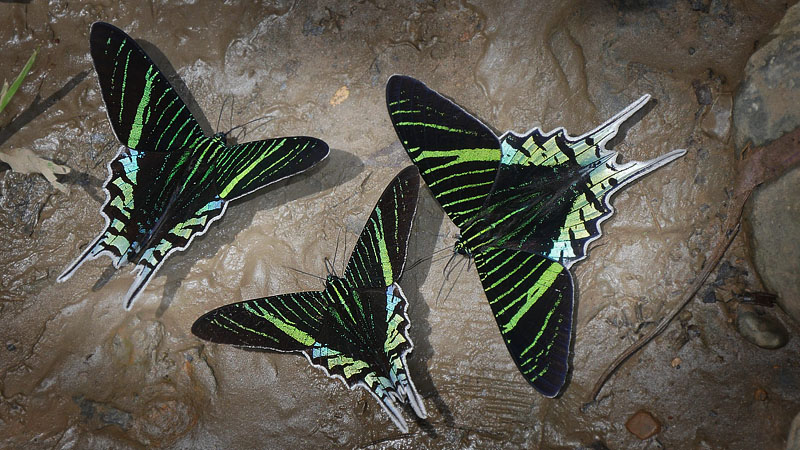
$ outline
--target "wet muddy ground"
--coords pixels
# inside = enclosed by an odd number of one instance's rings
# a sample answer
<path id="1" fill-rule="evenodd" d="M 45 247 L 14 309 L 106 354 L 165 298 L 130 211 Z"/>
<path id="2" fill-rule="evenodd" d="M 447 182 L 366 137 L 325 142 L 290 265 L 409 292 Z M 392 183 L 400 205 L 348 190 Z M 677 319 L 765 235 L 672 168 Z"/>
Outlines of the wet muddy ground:
<path id="1" fill-rule="evenodd" d="M 762 290 L 752 265 L 747 234 L 741 233 L 704 290 L 666 332 L 629 361 L 604 388 L 596 405 L 580 410 L 598 376 L 614 358 L 670 311 L 710 254 L 725 218 L 735 152 L 730 129 L 730 105 L 747 61 L 787 9 L 786 2 L 696 0 L 569 2 L 461 2 L 443 1 L 290 2 L 0 2 L 0 77 L 11 80 L 35 48 L 42 48 L 31 75 L 0 118 L 0 150 L 25 148 L 73 170 L 61 179 L 70 193 L 56 191 L 42 176 L 17 174 L 0 165 L 0 448 L 315 448 L 336 446 L 378 448 L 622 448 L 783 449 L 792 417 L 800 411 L 799 327 L 774 307 L 769 311 L 791 331 L 787 346 L 766 351 L 742 339 L 732 324 L 729 301 L 744 290 Z M 259 296 L 320 288 L 320 281 L 291 269 L 325 276 L 324 257 L 343 261 L 381 191 L 393 176 L 410 163 L 394 133 L 385 108 L 384 83 L 392 73 L 410 74 L 449 96 L 499 131 L 564 126 L 575 136 L 593 128 L 647 92 L 655 99 L 614 145 L 624 159 L 648 160 L 676 148 L 687 148 L 687 155 L 621 192 L 612 201 L 618 213 L 603 225 L 604 235 L 573 270 L 578 291 L 573 367 L 565 392 L 557 399 L 542 398 L 522 379 L 505 348 L 473 267 L 459 266 L 444 277 L 446 259 L 423 262 L 405 274 L 402 284 L 408 298 L 415 349 L 408 363 L 431 417 L 402 435 L 365 390 L 350 391 L 295 355 L 250 352 L 201 342 L 188 331 L 195 318 L 216 306 Z M 87 263 L 65 284 L 54 279 L 100 231 L 106 164 L 117 152 L 89 55 L 88 28 L 96 19 L 111 22 L 136 38 L 176 85 L 209 134 L 265 117 L 240 131 L 240 141 L 283 135 L 310 135 L 324 139 L 332 149 L 329 159 L 313 170 L 232 204 L 224 217 L 186 251 L 172 256 L 128 313 L 120 302 L 132 280 L 127 268 L 112 274 L 107 257 Z M 452 247 L 457 230 L 423 188 L 411 243 L 410 261 L 431 257 L 431 250 Z M 658 435 L 641 441 L 626 429 L 625 422 L 642 409 L 661 423 Z"/>

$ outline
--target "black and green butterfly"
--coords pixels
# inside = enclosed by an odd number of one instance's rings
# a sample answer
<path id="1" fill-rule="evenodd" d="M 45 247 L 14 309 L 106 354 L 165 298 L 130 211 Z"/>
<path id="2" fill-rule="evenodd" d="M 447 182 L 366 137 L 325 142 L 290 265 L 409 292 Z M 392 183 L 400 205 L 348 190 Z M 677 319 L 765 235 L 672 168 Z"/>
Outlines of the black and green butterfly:
<path id="1" fill-rule="evenodd" d="M 546 134 L 535 128 L 523 135 L 508 132 L 498 137 L 483 123 L 452 102 L 413 78 L 395 75 L 389 79 L 386 92 L 388 110 L 398 136 L 432 192 L 447 214 L 459 228 L 461 235 L 455 245 L 456 252 L 473 257 L 488 300 L 508 349 L 522 374 L 535 388 L 548 397 L 556 396 L 563 387 L 567 373 L 573 309 L 573 282 L 568 268 L 586 256 L 587 245 L 601 235 L 600 223 L 614 213 L 608 197 L 628 183 L 683 155 L 685 151 L 677 150 L 646 162 L 616 163 L 617 153 L 605 149 L 604 144 L 616 135 L 620 125 L 648 101 L 649 96 L 644 96 L 596 129 L 578 138 L 570 137 L 562 127 Z"/>
<path id="2" fill-rule="evenodd" d="M 228 146 L 222 133 L 207 137 L 173 87 L 136 42 L 121 30 L 107 23 L 97 22 L 91 26 L 90 48 L 110 123 L 122 146 L 118 154 L 109 164 L 109 176 L 105 183 L 107 200 L 101 211 L 107 221 L 105 231 L 59 276 L 58 281 L 65 281 L 86 261 L 108 253 L 117 268 L 129 262 L 135 262 L 138 273 L 124 300 L 127 310 L 166 258 L 173 252 L 185 249 L 195 237 L 204 234 L 211 223 L 222 216 L 229 202 L 282 179 L 306 170 L 328 156 L 328 147 L 323 141 L 309 137 L 285 137 Z"/>
<path id="3" fill-rule="evenodd" d="M 316 367 L 322 368 L 329 376 L 341 379 L 348 387 L 363 386 L 374 396 L 398 428 L 407 433 L 408 428 L 398 405 L 407 401 L 419 418 L 426 418 L 426 411 L 407 370 L 406 355 L 414 348 L 408 333 L 407 301 L 398 283 L 405 263 L 408 238 L 416 208 L 419 186 L 418 170 L 412 166 L 402 171 L 390 184 L 379 199 L 358 240 L 342 277 L 331 274 L 327 277 L 325 290 L 284 294 L 226 305 L 204 315 L 193 324 L 192 333 L 205 340 L 242 347 L 301 353 Z"/>

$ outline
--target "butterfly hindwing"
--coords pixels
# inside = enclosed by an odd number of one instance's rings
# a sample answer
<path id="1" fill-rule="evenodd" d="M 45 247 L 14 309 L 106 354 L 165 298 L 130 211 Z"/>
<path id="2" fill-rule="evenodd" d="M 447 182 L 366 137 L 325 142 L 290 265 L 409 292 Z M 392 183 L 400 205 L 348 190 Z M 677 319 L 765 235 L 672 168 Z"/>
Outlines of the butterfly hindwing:
<path id="1" fill-rule="evenodd" d="M 588 244 L 601 236 L 600 223 L 614 213 L 609 198 L 622 187 L 685 154 L 684 150 L 673 151 L 648 161 L 632 161 L 622 164 L 616 162 L 618 153 L 605 149 L 605 144 L 616 135 L 621 124 L 647 103 L 649 96 L 643 96 L 593 131 L 576 138 L 571 137 L 562 128 L 545 135 L 537 128 L 524 135 L 506 133 L 502 138 L 503 158 L 494 187 L 486 202 L 487 210 L 493 210 L 494 219 L 489 221 L 505 231 L 497 245 L 537 253 L 561 262 L 567 267 L 584 258 Z"/>
<path id="2" fill-rule="evenodd" d="M 570 344 L 573 302 L 573 288 L 570 273 L 562 264 L 533 253 L 504 249 L 492 248 L 475 254 L 475 261 L 477 270 L 502 336 L 513 359 L 525 379 L 544 395 L 551 397 L 557 395 L 564 383 L 568 369 L 569 348 Z"/>
<path id="3" fill-rule="evenodd" d="M 402 171 L 384 191 L 372 212 L 355 246 L 343 276 L 355 286 L 362 288 L 383 288 L 396 282 L 402 272 L 406 257 L 407 246 L 413 217 L 415 213 L 419 189 L 419 173 L 416 167 L 410 166 Z"/>
<path id="4" fill-rule="evenodd" d="M 199 139 L 204 137 L 202 129 L 168 81 L 138 44 L 123 31 L 107 23 L 96 22 L 91 26 L 90 39 L 91 54 L 100 84 L 109 119 L 120 142 L 128 148 L 152 151 L 169 151 L 191 147 Z"/>
<path id="5" fill-rule="evenodd" d="M 415 79 L 394 74 L 388 81 L 386 91 L 389 114 L 397 134 L 430 189 L 447 214 L 456 225 L 461 227 L 471 220 L 484 202 L 492 187 L 502 155 L 498 138 L 488 127 L 461 108 Z"/>

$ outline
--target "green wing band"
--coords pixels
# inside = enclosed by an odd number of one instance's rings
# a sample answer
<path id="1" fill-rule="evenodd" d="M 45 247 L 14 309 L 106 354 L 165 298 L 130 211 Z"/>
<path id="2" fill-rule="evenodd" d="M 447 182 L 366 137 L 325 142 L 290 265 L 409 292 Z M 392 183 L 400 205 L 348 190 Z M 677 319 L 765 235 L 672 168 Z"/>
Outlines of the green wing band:
<path id="1" fill-rule="evenodd" d="M 501 158 L 500 143 L 494 133 L 481 122 L 453 103 L 413 78 L 395 75 L 387 83 L 386 94 L 388 110 L 397 134 L 412 160 L 417 165 L 423 178 L 447 214 L 457 226 L 462 227 L 474 217 L 491 190 Z"/>
<path id="2" fill-rule="evenodd" d="M 119 141 L 129 148 L 153 151 L 167 151 L 191 146 L 204 136 L 201 128 L 188 109 L 168 81 L 137 43 L 125 33 L 108 23 L 97 22 L 92 25 L 90 36 L 91 53 L 100 84 L 109 119 Z"/>
<path id="3" fill-rule="evenodd" d="M 419 187 L 419 177 L 417 167 L 411 166 L 402 171 L 384 191 L 372 212 L 356 244 L 343 276 L 354 286 L 361 288 L 384 288 L 396 282 L 402 273 L 406 257 L 407 246 L 413 219 L 416 209 Z"/>
<path id="4" fill-rule="evenodd" d="M 513 359 L 526 380 L 544 395 L 552 397 L 558 394 L 564 384 L 568 368 L 568 361 L 571 332 L 573 297 L 572 281 L 568 270 L 558 263 L 536 254 L 497 248 L 489 248 L 474 255 L 477 270 L 502 336 Z"/>
<path id="5" fill-rule="evenodd" d="M 279 351 L 298 351 L 307 349 L 313 346 L 323 324 L 322 320 L 326 315 L 327 301 L 322 292 L 309 291 L 305 292 L 278 295 L 231 304 L 216 309 L 205 314 L 192 325 L 192 333 L 201 338 L 212 342 L 252 348 L 268 349 Z"/>

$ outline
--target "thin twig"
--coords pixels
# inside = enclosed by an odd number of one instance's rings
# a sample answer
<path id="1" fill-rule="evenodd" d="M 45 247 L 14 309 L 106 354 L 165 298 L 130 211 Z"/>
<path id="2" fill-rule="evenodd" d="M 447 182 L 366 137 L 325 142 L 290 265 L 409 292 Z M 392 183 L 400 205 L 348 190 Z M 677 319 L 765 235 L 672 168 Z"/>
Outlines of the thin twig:
<path id="1" fill-rule="evenodd" d="M 750 151 L 745 147 L 743 158 L 738 161 L 737 174 L 733 197 L 730 204 L 723 234 L 720 238 L 711 257 L 695 281 L 685 290 L 677 307 L 661 321 L 658 326 L 626 350 L 610 364 L 594 385 L 588 402 L 583 405 L 584 410 L 596 401 L 597 396 L 607 380 L 616 372 L 621 365 L 653 339 L 665 330 L 672 321 L 694 297 L 725 254 L 738 232 L 745 204 L 756 187 L 763 183 L 778 177 L 800 162 L 800 127 L 763 146 Z"/>

